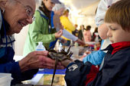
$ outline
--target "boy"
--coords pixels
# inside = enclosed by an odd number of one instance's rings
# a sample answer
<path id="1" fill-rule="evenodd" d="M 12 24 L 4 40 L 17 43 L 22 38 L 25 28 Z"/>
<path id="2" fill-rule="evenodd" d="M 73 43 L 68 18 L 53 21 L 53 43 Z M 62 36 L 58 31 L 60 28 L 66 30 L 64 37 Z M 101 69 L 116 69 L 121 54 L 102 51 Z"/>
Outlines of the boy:
<path id="1" fill-rule="evenodd" d="M 108 28 L 107 36 L 112 43 L 113 44 L 109 45 L 106 49 L 103 49 L 108 51 L 104 59 L 104 63 L 101 70 L 98 73 L 98 69 L 89 62 L 86 62 L 84 65 L 82 62 L 78 61 L 73 62 L 69 60 L 64 61 L 62 62 L 63 66 L 65 63 L 70 63 L 67 67 L 65 79 L 67 84 L 67 86 L 130 86 L 130 37 L 130 1 L 128 0 L 121 0 L 111 6 L 108 10 L 105 16 L 105 22 Z"/>
<path id="2" fill-rule="evenodd" d="M 98 27 L 98 33 L 102 40 L 101 45 L 101 46 L 100 50 L 99 50 L 95 52 L 91 52 L 91 54 L 88 54 L 85 58 L 84 56 L 83 61 L 84 63 L 88 61 L 95 65 L 102 65 L 100 64 L 104 62 L 104 60 L 103 60 L 106 53 L 107 52 L 103 52 L 102 49 L 104 49 L 110 44 L 111 44 L 110 40 L 108 39 L 107 35 L 106 35 L 108 30 L 106 24 L 104 23 L 104 19 L 106 12 L 108 9 L 112 4 L 117 2 L 118 1 L 120 0 L 100 0 L 99 4 L 98 5 L 95 17 L 95 22 Z"/>

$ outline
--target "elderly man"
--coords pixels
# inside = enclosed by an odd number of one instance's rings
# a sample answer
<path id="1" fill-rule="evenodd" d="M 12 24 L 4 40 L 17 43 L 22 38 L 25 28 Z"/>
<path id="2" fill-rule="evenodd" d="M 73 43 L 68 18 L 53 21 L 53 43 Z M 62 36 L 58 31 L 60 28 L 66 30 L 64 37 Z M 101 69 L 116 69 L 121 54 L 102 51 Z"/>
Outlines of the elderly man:
<path id="1" fill-rule="evenodd" d="M 11 73 L 13 78 L 12 84 L 20 83 L 23 79 L 24 80 L 32 78 L 35 73 L 37 73 L 38 69 L 41 68 L 53 68 L 55 63 L 56 62 L 51 59 L 50 59 L 47 57 L 48 53 L 47 51 L 35 51 L 30 53 L 20 61 L 19 62 L 15 62 L 13 59 L 14 55 L 14 51 L 12 47 L 12 43 L 14 42 L 14 38 L 11 36 L 15 33 L 19 33 L 22 29 L 25 26 L 32 23 L 33 21 L 33 17 L 35 9 L 35 0 L 0 0 L 0 72 L 3 73 Z M 59 68 L 63 68 L 64 67 L 59 65 Z"/>

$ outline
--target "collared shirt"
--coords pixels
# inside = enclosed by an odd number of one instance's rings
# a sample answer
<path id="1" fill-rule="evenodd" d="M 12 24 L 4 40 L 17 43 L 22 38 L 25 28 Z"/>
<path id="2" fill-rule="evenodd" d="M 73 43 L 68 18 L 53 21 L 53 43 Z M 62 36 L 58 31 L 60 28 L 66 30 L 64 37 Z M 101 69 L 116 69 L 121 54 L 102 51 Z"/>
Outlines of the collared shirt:
<path id="1" fill-rule="evenodd" d="M 7 47 L 12 47 L 12 44 L 15 40 L 13 36 L 7 36 Z M 0 41 L 2 41 L 2 43 L 0 43 L 0 48 L 5 47 L 6 47 L 6 37 L 2 37 L 1 39 L 0 37 Z M 1 9 L 0 12 L 0 31 L 2 28 L 2 18 Z"/>
<path id="2" fill-rule="evenodd" d="M 7 47 L 12 47 L 12 45 L 15 40 L 13 36 L 7 36 Z M 0 48 L 5 47 L 6 47 L 6 37 L 5 37 L 1 38 L 1 39 L 3 43 L 0 44 Z"/>

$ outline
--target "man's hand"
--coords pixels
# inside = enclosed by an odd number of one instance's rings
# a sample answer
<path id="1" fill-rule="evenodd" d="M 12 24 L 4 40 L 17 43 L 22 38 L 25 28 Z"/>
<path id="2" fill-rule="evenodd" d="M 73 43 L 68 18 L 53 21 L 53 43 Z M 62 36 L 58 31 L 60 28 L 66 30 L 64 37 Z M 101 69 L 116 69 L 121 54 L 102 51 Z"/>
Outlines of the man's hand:
<path id="1" fill-rule="evenodd" d="M 62 43 L 66 43 L 68 41 L 64 39 L 61 39 L 60 42 Z"/>
<path id="2" fill-rule="evenodd" d="M 54 68 L 55 62 L 56 61 L 51 59 L 46 55 L 48 55 L 48 51 L 35 51 L 30 53 L 27 55 L 27 56 L 20 61 L 19 60 L 19 65 L 22 71 L 22 72 L 28 70 L 32 69 L 45 68 L 50 68 L 48 69 L 53 68 Z M 64 67 L 60 64 L 62 63 L 58 63 L 58 67 L 59 69 L 63 69 Z"/>

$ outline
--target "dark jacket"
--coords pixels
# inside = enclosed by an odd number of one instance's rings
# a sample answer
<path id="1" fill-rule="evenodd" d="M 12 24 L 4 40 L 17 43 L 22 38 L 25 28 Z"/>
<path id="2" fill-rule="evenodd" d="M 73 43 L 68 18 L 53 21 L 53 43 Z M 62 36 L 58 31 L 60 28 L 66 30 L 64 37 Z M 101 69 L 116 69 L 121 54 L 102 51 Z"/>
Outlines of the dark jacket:
<path id="1" fill-rule="evenodd" d="M 15 62 L 13 59 L 15 53 L 14 52 L 13 47 L 12 49 L 12 45 L 14 41 L 14 40 L 12 36 L 7 36 L 6 34 L 6 30 L 10 29 L 9 28 L 9 26 L 7 22 L 3 20 L 1 21 L 3 22 L 0 22 L 2 26 L 0 26 L 0 73 L 11 73 L 12 79 L 13 77 L 12 84 L 21 83 L 22 79 L 23 80 L 31 79 L 33 76 L 33 75 L 37 73 L 38 69 L 30 70 L 23 72 L 22 73 L 19 65 L 19 62 Z M 0 15 L 1 17 L 1 13 Z"/>
<path id="2" fill-rule="evenodd" d="M 66 74 L 65 78 L 67 83 L 67 86 L 130 86 L 130 42 L 122 42 L 118 43 L 115 43 L 111 45 L 110 45 L 104 50 L 108 50 L 108 51 L 104 59 L 104 64 L 101 70 L 98 72 L 97 68 L 92 65 L 91 63 L 87 62 L 84 65 L 83 63 L 79 61 L 75 61 L 75 62 L 70 64 L 67 68 Z M 78 65 L 76 66 L 74 68 L 74 65 Z M 99 73 L 96 73 L 97 72 Z"/>

